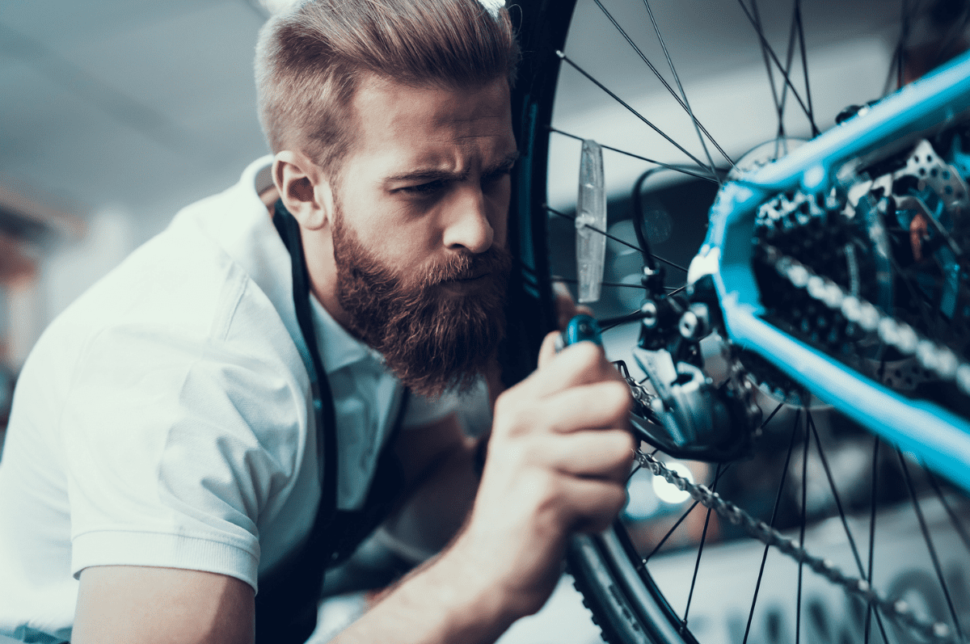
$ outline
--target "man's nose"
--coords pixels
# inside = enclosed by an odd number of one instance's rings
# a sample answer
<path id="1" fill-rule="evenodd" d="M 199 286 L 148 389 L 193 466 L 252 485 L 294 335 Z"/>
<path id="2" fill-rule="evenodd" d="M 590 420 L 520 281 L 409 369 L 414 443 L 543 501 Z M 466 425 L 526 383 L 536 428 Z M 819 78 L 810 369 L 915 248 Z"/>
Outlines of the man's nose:
<path id="1" fill-rule="evenodd" d="M 466 250 L 476 254 L 484 252 L 490 248 L 494 239 L 494 230 L 488 215 L 488 211 L 485 198 L 481 190 L 469 187 L 458 194 L 454 202 L 449 206 L 444 233 L 444 243 L 447 248 L 454 250 Z"/>

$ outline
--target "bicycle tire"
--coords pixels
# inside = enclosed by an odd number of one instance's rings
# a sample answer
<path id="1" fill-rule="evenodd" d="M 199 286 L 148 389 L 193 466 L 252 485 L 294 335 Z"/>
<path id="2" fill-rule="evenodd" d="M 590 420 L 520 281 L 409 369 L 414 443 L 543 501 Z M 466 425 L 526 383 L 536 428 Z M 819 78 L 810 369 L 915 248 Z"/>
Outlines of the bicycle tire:
<path id="1" fill-rule="evenodd" d="M 505 344 L 518 347 L 517 355 L 526 357 L 510 368 L 511 358 L 507 352 L 503 362 L 505 378 L 513 383 L 527 374 L 538 355 L 538 347 L 546 333 L 556 329 L 556 314 L 548 263 L 548 250 L 544 217 L 534 215 L 545 212 L 549 134 L 546 124 L 550 124 L 560 62 L 554 52 L 563 48 L 576 0 L 519 0 L 511 9 L 518 21 L 517 30 L 520 46 L 525 54 L 512 97 L 513 120 L 521 155 L 513 178 L 514 196 L 510 216 L 515 225 L 510 227 L 510 246 L 518 259 L 515 286 L 510 301 L 513 341 Z M 620 524 L 603 535 L 579 537 L 573 540 L 567 553 L 567 566 L 605 640 L 614 644 L 643 641 L 696 644 L 690 634 L 681 632 L 679 623 L 648 575 L 641 577 L 639 584 L 621 576 L 615 565 L 617 555 L 609 549 L 622 548 L 628 559 L 634 550 Z"/>

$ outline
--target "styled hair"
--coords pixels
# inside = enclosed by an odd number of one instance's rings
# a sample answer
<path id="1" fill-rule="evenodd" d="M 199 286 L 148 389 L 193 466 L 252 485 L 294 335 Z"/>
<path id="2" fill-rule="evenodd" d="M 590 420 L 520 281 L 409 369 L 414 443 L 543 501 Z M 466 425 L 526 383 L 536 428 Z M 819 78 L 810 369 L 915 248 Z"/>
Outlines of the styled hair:
<path id="1" fill-rule="evenodd" d="M 520 53 L 506 8 L 487 9 L 477 0 L 308 0 L 290 11 L 272 17 L 260 31 L 255 66 L 260 122 L 273 152 L 292 148 L 304 152 L 331 177 L 335 175 L 357 129 L 351 103 L 362 78 L 368 73 L 411 86 L 472 87 L 505 77 L 512 86 Z"/>

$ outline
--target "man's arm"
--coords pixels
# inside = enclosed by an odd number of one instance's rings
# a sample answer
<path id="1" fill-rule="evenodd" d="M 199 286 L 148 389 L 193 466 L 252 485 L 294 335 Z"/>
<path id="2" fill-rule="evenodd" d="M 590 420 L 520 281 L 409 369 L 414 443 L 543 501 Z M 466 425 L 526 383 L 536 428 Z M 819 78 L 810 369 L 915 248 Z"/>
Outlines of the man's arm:
<path id="1" fill-rule="evenodd" d="M 544 343 L 539 371 L 498 398 L 488 458 L 469 521 L 455 540 L 443 553 L 407 576 L 372 609 L 337 638 L 337 642 L 492 642 L 517 618 L 535 612 L 545 602 L 557 582 L 568 537 L 574 531 L 598 531 L 608 526 L 625 501 L 624 481 L 630 467 L 633 441 L 626 429 L 630 392 L 598 347 L 584 342 L 554 357 L 553 335 Z"/>
<path id="2" fill-rule="evenodd" d="M 382 533 L 391 548 L 413 563 L 421 561 L 442 549 L 455 535 L 464 523 L 471 508 L 478 486 L 478 477 L 474 465 L 475 452 L 477 441 L 465 435 L 462 424 L 456 413 L 452 413 L 423 427 L 411 428 L 399 434 L 395 450 L 404 470 L 406 502 L 382 525 Z"/>
<path id="3" fill-rule="evenodd" d="M 72 642 L 76 644 L 127 644 L 133 642 L 148 644 L 178 642 L 182 644 L 251 644 L 254 638 L 254 593 L 252 587 L 240 580 L 220 574 L 181 569 L 126 566 L 98 566 L 84 569 L 80 576 L 78 599 Z"/>
<path id="4" fill-rule="evenodd" d="M 540 356 L 540 369 L 523 382 L 502 394 L 497 401 L 488 458 L 471 514 L 461 533 L 443 553 L 409 575 L 381 601 L 337 639 L 341 642 L 492 642 L 517 618 L 537 611 L 547 599 L 559 577 L 567 539 L 575 531 L 598 531 L 608 526 L 625 501 L 624 481 L 630 467 L 633 442 L 626 428 L 630 401 L 628 389 L 598 347 L 583 342 L 555 357 L 551 334 Z M 214 642 L 218 644 L 246 644 L 253 642 L 254 604 L 252 588 L 240 580 L 217 574 L 178 569 L 109 566 L 86 568 L 81 575 L 73 642 Z"/>

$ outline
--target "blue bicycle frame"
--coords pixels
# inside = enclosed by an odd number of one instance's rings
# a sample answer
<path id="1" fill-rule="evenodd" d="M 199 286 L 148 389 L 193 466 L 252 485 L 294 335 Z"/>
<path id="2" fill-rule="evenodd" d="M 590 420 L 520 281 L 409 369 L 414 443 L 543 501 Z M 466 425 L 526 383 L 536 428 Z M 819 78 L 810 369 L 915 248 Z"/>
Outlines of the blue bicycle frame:
<path id="1" fill-rule="evenodd" d="M 970 111 L 970 52 L 875 104 L 867 114 L 855 117 L 797 149 L 793 153 L 744 177 L 742 181 L 725 184 L 712 208 L 708 235 L 691 268 L 691 274 L 712 274 L 729 338 L 738 346 L 760 354 L 823 401 L 910 453 L 970 492 L 970 422 L 935 404 L 909 399 L 861 375 L 765 321 L 752 266 L 755 222 L 759 206 L 781 191 L 798 190 L 815 193 L 828 189 L 845 163 L 880 150 L 901 150 L 927 132 L 936 131 Z"/>

